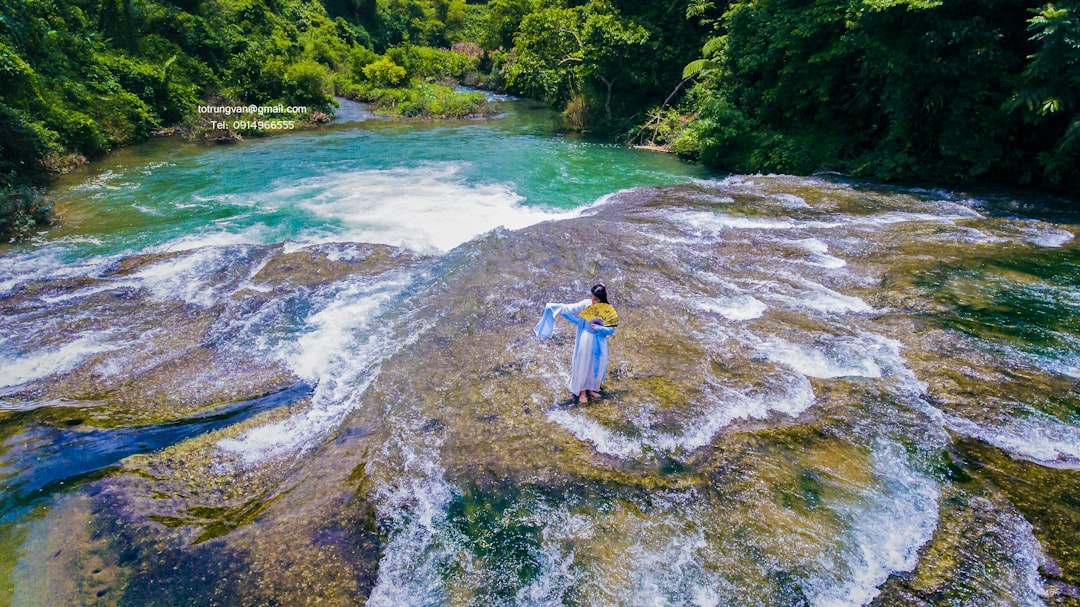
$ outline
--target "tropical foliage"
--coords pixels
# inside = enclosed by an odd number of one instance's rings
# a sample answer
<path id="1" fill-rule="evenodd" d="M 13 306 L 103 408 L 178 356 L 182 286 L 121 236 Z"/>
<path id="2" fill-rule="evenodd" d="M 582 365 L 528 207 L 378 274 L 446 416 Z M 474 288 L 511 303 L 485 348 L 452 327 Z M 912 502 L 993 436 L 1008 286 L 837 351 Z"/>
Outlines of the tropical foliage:
<path id="1" fill-rule="evenodd" d="M 29 234 L 48 217 L 39 195 L 28 195 L 24 187 L 39 185 L 45 175 L 105 154 L 111 149 L 173 127 L 205 128 L 195 109 L 205 103 L 301 106 L 309 109 L 299 120 L 332 112 L 334 94 L 361 97 L 375 89 L 421 87 L 414 79 L 456 77 L 475 66 L 475 59 L 414 44 L 447 44 L 461 28 L 476 24 L 476 12 L 466 10 L 463 0 L 350 0 L 325 4 L 312 0 L 8 0 L 0 8 L 0 239 Z M 446 116 L 489 110 L 473 96 L 456 100 L 454 90 L 423 88 L 399 96 L 415 99 L 401 115 L 426 115 L 446 107 Z"/>
<path id="2" fill-rule="evenodd" d="M 951 183 L 995 182 L 1080 193 L 1080 6 L 1073 0 L 1045 4 L 1028 0 L 697 0 L 657 4 L 624 0 L 491 0 L 483 43 L 492 58 L 492 83 L 548 101 L 565 110 L 571 125 L 621 136 L 634 143 L 654 144 L 731 171 L 803 173 L 837 171 L 891 180 Z"/>
<path id="3" fill-rule="evenodd" d="M 170 127 L 198 125 L 194 108 L 208 101 L 309 107 L 313 114 L 332 112 L 335 94 L 369 101 L 394 116 L 468 116 L 492 110 L 483 98 L 444 87 L 452 80 L 544 99 L 562 110 L 569 127 L 667 148 L 730 171 L 807 173 L 827 169 L 892 180 L 991 181 L 1080 193 L 1080 6 L 1073 0 L 1041 4 L 1026 0 L 681 0 L 660 3 L 636 0 L 403 0 L 10 0 L 0 4 L 0 237 L 29 233 L 46 218 L 47 205 L 27 187 L 39 184 L 43 176 Z"/>
<path id="4" fill-rule="evenodd" d="M 1076 91 L 1080 91 L 1080 39 L 1076 6 L 1054 5 L 1032 7 L 1015 0 L 972 0 L 944 2 L 921 0 L 832 0 L 809 3 L 793 0 L 747 0 L 720 6 L 700 1 L 689 14 L 714 28 L 698 59 L 688 64 L 685 73 L 698 82 L 682 106 L 694 119 L 670 140 L 676 150 L 734 170 L 804 173 L 828 169 L 892 180 L 928 180 L 965 183 L 984 181 L 1037 186 L 1079 192 L 1080 146 Z"/>

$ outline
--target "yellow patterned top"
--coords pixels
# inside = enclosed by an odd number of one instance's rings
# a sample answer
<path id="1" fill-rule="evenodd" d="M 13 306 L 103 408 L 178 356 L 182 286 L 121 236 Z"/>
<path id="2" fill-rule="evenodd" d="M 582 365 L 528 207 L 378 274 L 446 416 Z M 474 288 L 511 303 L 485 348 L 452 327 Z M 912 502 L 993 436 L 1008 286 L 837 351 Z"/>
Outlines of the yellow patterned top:
<path id="1" fill-rule="evenodd" d="M 618 316 L 616 311 L 611 305 L 604 303 L 594 303 L 583 310 L 579 315 L 587 321 L 590 321 L 595 318 L 599 318 L 603 321 L 605 326 L 610 327 L 615 327 L 618 323 Z"/>

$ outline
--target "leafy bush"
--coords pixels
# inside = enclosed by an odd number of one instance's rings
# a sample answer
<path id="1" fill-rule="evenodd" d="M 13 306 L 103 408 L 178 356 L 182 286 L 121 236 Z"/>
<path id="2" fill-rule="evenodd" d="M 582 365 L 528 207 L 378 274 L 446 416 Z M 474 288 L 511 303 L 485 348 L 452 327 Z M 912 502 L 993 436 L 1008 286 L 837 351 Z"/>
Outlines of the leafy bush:
<path id="1" fill-rule="evenodd" d="M 67 110 L 55 114 L 52 123 L 56 125 L 62 142 L 67 149 L 73 150 L 81 153 L 88 157 L 94 157 L 102 155 L 110 149 L 109 143 L 98 122 L 84 113 L 74 110 Z"/>
<path id="2" fill-rule="evenodd" d="M 394 86 L 403 80 L 406 76 L 406 69 L 396 63 L 388 57 L 383 57 L 363 68 L 363 74 L 377 86 Z"/>
<path id="3" fill-rule="evenodd" d="M 353 80 L 356 80 L 367 77 L 363 72 L 364 68 L 379 59 L 379 55 L 372 50 L 363 46 L 356 45 L 350 51 L 348 61 L 349 69 L 349 73 Z"/>
<path id="4" fill-rule="evenodd" d="M 462 33 L 466 25 L 467 17 L 465 0 L 380 0 L 378 4 L 377 19 L 382 44 L 380 48 L 411 42 L 423 45 L 440 46 L 449 46 L 452 42 L 462 41 Z"/>
<path id="5" fill-rule="evenodd" d="M 24 172 L 33 168 L 34 161 L 58 154 L 62 151 L 59 134 L 45 127 L 39 122 L 33 120 L 23 111 L 0 105 L 0 174 L 21 168 Z"/>
<path id="6" fill-rule="evenodd" d="M 305 59 L 288 66 L 285 70 L 284 77 L 288 87 L 287 96 L 291 103 L 298 105 L 302 105 L 324 110 L 330 107 L 332 93 L 330 73 L 325 66 L 311 59 Z"/>
<path id="7" fill-rule="evenodd" d="M 695 117 L 674 147 L 729 170 L 802 172 L 832 169 L 892 180 L 1029 183 L 1076 191 L 1080 170 L 1080 96 L 1075 85 L 1080 67 L 1080 20 L 1070 2 L 1042 7 L 1026 22 L 1019 18 L 1029 6 L 1017 0 L 982 0 L 957 4 L 932 0 L 829 0 L 813 3 L 796 0 L 739 0 L 709 15 L 713 3 L 701 2 L 695 15 L 716 26 L 699 59 L 686 67 L 702 91 L 688 104 Z"/>
<path id="8" fill-rule="evenodd" d="M 421 84 L 405 90 L 406 96 L 397 104 L 396 114 L 405 117 L 456 118 L 492 114 L 495 110 L 491 103 L 480 93 L 460 93 L 447 86 L 427 84 Z"/>
<path id="9" fill-rule="evenodd" d="M 740 111 L 734 108 L 722 94 L 715 90 L 699 89 L 688 103 L 697 109 L 698 118 L 689 122 L 685 130 L 676 135 L 671 145 L 673 150 L 681 155 L 701 160 L 709 164 L 730 167 L 736 170 L 748 170 L 748 164 L 745 159 L 757 142 L 753 123 Z"/>
<path id="10" fill-rule="evenodd" d="M 409 78 L 428 78 L 437 79 L 449 77 L 459 78 L 476 67 L 478 60 L 462 53 L 427 47 L 411 45 L 403 45 L 388 50 L 385 56 L 404 68 Z"/>
<path id="11" fill-rule="evenodd" d="M 590 122 L 588 102 L 585 96 L 581 94 L 575 94 L 567 103 L 565 108 L 561 114 L 561 117 L 565 124 L 572 130 L 580 131 L 585 129 Z"/>
<path id="12" fill-rule="evenodd" d="M 0 241 L 19 241 L 30 237 L 34 231 L 45 227 L 49 221 L 50 210 L 40 190 L 27 185 L 14 171 L 0 177 Z"/>
<path id="13" fill-rule="evenodd" d="M 437 118 L 459 118 L 494 115 L 498 110 L 498 106 L 479 93 L 470 93 L 460 92 L 446 86 L 424 83 L 415 83 L 411 86 L 403 88 L 383 88 L 359 85 L 355 90 L 357 94 L 356 98 L 371 103 L 375 111 L 383 115 L 406 118 L 430 119 Z"/>

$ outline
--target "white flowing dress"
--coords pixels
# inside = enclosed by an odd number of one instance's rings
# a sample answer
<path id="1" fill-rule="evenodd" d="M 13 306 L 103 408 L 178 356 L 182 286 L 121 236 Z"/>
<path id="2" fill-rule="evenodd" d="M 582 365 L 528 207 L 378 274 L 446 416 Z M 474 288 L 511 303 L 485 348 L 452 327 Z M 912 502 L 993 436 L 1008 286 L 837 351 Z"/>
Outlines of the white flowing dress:
<path id="1" fill-rule="evenodd" d="M 544 315 L 533 330 L 538 337 L 552 337 L 555 319 L 560 316 L 575 326 L 577 331 L 571 368 L 571 375 L 568 387 L 571 393 L 579 395 L 582 390 L 598 391 L 605 376 L 608 359 L 608 346 L 606 338 L 614 333 L 616 327 L 609 327 L 592 325 L 578 314 L 593 303 L 591 299 L 585 299 L 576 303 L 549 303 L 545 308 Z"/>

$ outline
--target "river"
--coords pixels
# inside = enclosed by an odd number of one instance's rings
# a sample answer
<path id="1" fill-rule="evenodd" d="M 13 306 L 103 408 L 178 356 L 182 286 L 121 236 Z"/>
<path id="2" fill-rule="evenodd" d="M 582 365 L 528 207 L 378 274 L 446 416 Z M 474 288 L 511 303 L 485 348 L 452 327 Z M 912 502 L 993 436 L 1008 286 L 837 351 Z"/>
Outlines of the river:
<path id="1" fill-rule="evenodd" d="M 28 244 L 0 248 L 0 605 L 741 606 L 1078 605 L 1080 593 L 1080 214 L 1057 201 L 1007 193 L 888 187 L 831 176 L 717 176 L 668 156 L 558 135 L 548 109 L 512 99 L 505 115 L 489 120 L 405 124 L 369 119 L 215 148 L 162 139 L 123 150 L 63 178 L 50 192 L 59 225 Z M 565 323 L 546 341 L 531 332 L 546 302 L 581 300 L 594 282 L 605 282 L 620 316 L 602 400 L 577 406 L 564 389 L 574 335 Z"/>

